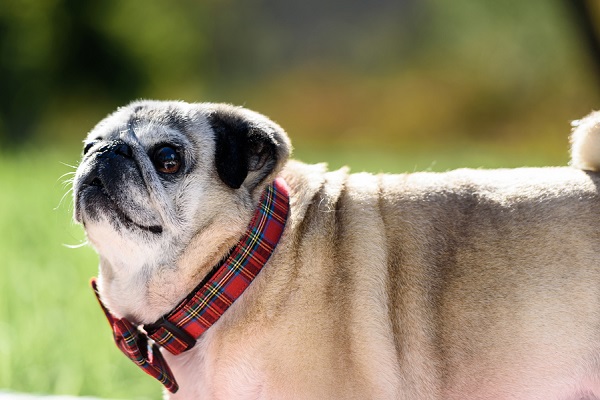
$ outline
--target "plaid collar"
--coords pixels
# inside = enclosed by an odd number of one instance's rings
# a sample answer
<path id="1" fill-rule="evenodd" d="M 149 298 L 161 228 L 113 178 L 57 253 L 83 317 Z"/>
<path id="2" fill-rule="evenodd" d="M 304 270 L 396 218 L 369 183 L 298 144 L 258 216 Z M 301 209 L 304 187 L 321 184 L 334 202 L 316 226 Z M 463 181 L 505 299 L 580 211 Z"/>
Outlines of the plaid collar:
<path id="1" fill-rule="evenodd" d="M 136 326 L 124 318 L 119 319 L 112 315 L 102 302 L 97 288 L 96 279 L 92 279 L 92 286 L 99 302 L 113 330 L 113 335 L 118 348 L 148 374 L 159 380 L 170 392 L 175 393 L 179 388 L 171 371 L 157 346 L 163 347 L 171 353 L 177 355 L 193 347 L 200 336 L 215 323 L 252 282 L 266 263 L 276 247 L 283 232 L 289 211 L 289 203 L 288 186 L 282 178 L 278 178 L 265 189 L 258 207 L 244 236 L 232 250 L 226 260 L 221 264 L 183 300 L 170 312 L 153 324 L 141 326 Z"/>

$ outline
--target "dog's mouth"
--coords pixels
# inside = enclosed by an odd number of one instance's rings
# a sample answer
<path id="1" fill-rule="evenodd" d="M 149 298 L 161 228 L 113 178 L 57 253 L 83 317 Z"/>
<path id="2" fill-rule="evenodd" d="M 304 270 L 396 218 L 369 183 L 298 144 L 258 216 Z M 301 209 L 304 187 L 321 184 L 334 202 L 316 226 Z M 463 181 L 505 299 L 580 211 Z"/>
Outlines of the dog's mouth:
<path id="1" fill-rule="evenodd" d="M 120 221 L 122 225 L 129 229 L 137 229 L 155 234 L 160 234 L 164 231 L 161 225 L 145 225 L 135 222 L 123 209 L 119 204 L 119 203 L 108 191 L 100 178 L 96 176 L 82 184 L 79 194 L 82 199 L 89 199 L 84 207 L 89 210 L 89 207 L 98 207 L 102 205 L 106 208 Z M 96 214 L 99 210 L 92 210 L 92 214 Z"/>

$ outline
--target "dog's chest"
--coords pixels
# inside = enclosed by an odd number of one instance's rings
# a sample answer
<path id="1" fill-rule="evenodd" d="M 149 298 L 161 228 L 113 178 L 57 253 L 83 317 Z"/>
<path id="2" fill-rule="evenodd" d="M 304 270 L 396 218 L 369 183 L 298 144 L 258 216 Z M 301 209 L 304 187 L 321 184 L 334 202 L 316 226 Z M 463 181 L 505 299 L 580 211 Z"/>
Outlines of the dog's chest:
<path id="1" fill-rule="evenodd" d="M 167 353 L 165 356 L 180 386 L 180 390 L 175 394 L 171 394 L 171 399 L 200 399 L 205 400 L 228 399 L 236 399 L 245 400 L 265 398 L 264 388 L 265 380 L 259 364 L 260 360 L 252 356 L 252 352 L 220 345 L 208 333 L 193 349 L 181 355 L 173 356 Z"/>

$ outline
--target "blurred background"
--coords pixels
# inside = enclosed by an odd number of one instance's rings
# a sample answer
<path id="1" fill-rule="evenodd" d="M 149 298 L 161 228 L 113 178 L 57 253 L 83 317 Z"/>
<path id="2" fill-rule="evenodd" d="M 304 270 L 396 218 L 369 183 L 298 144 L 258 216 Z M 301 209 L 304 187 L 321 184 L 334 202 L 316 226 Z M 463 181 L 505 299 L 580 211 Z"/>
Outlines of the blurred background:
<path id="1" fill-rule="evenodd" d="M 81 395 L 128 399 L 160 399 L 161 386 L 124 358 L 112 343 L 110 330 L 87 283 L 98 267 L 95 253 L 85 245 L 84 232 L 70 221 L 72 208 L 69 180 L 80 157 L 82 140 L 95 123 L 117 107 L 138 98 L 225 102 L 243 105 L 271 117 L 287 130 L 295 146 L 295 157 L 307 162 L 327 161 L 333 169 L 347 164 L 355 171 L 385 172 L 442 171 L 457 167 L 495 167 L 566 165 L 570 122 L 600 107 L 600 2 L 577 0 L 501 0 L 476 2 L 469 0 L 373 0 L 369 1 L 337 0 L 154 0 L 2 0 L 0 12 L 0 390 Z"/>

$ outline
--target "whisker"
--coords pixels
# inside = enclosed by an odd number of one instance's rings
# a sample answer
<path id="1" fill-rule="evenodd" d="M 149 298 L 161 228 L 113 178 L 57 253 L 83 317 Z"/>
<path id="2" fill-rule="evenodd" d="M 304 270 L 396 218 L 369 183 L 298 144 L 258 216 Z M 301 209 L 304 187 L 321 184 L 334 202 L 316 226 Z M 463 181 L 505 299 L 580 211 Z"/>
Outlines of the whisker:
<path id="1" fill-rule="evenodd" d="M 74 169 L 77 169 L 77 166 L 74 166 L 63 162 L 59 162 L 63 165 Z"/>
<path id="2" fill-rule="evenodd" d="M 88 240 L 86 239 L 85 241 L 79 244 L 75 245 L 64 244 L 63 242 L 62 246 L 63 246 L 70 249 L 76 249 L 81 248 L 89 244 Z"/>
<path id="3" fill-rule="evenodd" d="M 58 179 L 62 179 L 63 178 L 66 176 L 70 176 L 70 175 L 74 176 L 76 173 L 76 171 L 69 171 L 65 173 L 58 178 Z"/>
<path id="4" fill-rule="evenodd" d="M 62 186 L 65 187 L 72 185 L 74 181 L 74 177 L 72 178 L 67 179 L 62 182 L 61 183 Z"/>
<path id="5" fill-rule="evenodd" d="M 66 178 L 71 174 L 63 174 L 63 175 L 58 178 L 57 177 L 57 182 L 62 180 L 62 183 L 68 182 L 69 183 L 74 181 L 75 176 L 73 173 L 70 177 Z"/>
<path id="6" fill-rule="evenodd" d="M 65 192 L 59 201 L 58 205 L 53 209 L 55 211 L 59 209 L 63 202 L 63 201 L 67 196 L 68 195 L 73 192 L 73 188 L 71 187 Z"/>

